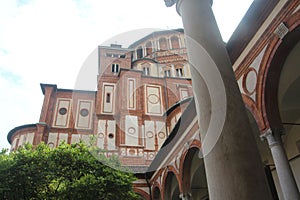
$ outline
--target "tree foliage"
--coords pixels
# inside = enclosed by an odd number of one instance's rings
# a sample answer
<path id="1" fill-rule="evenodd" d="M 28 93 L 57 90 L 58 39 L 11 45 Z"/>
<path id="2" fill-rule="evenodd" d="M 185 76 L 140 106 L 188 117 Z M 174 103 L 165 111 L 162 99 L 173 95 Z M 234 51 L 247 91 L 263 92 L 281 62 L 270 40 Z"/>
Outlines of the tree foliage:
<path id="1" fill-rule="evenodd" d="M 138 196 L 133 192 L 132 183 L 136 178 L 130 173 L 125 171 L 116 157 L 106 158 L 100 150 L 87 147 L 84 143 L 74 144 L 67 144 L 63 143 L 57 148 L 52 149 L 43 143 L 34 148 L 30 145 L 26 145 L 9 154 L 5 151 L 0 152 L 0 199 L 21 199 L 25 200 L 30 199 L 94 199 L 101 199 L 105 200 L 116 199 L 138 199 Z"/>

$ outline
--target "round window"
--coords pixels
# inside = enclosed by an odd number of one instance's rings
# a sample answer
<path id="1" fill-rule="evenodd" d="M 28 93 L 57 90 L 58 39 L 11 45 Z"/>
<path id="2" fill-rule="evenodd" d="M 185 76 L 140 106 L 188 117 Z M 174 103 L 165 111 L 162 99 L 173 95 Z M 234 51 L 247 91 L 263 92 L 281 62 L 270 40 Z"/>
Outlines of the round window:
<path id="1" fill-rule="evenodd" d="M 67 113 L 67 109 L 65 108 L 60 108 L 59 111 L 60 116 L 61 115 L 65 115 Z"/>
<path id="2" fill-rule="evenodd" d="M 109 132 L 108 136 L 110 139 L 114 138 L 114 134 L 110 133 Z"/>
<path id="3" fill-rule="evenodd" d="M 89 112 L 87 109 L 81 109 L 80 111 L 80 115 L 84 117 L 88 116 Z"/>

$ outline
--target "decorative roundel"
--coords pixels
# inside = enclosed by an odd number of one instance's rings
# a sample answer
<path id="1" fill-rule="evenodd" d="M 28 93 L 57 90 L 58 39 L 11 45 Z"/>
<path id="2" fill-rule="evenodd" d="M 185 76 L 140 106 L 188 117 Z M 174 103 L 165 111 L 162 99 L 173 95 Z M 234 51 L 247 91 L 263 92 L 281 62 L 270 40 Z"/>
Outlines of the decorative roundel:
<path id="1" fill-rule="evenodd" d="M 252 95 L 255 91 L 257 83 L 257 73 L 255 69 L 251 67 L 252 68 L 249 68 L 247 72 L 245 74 L 243 78 L 243 89 L 247 95 Z"/>
<path id="2" fill-rule="evenodd" d="M 131 127 L 129 128 L 128 129 L 128 133 L 133 135 L 133 133 L 134 135 L 136 131 L 135 128 Z"/>
<path id="3" fill-rule="evenodd" d="M 51 148 L 54 148 L 54 144 L 55 143 L 51 142 L 49 144 L 48 142 L 48 146 Z"/>
<path id="4" fill-rule="evenodd" d="M 149 130 L 146 134 L 146 136 L 149 138 L 151 138 L 155 135 L 150 131 Z"/>
<path id="5" fill-rule="evenodd" d="M 84 108 L 80 110 L 80 115 L 84 117 L 88 116 L 89 112 L 87 109 Z"/>
<path id="6" fill-rule="evenodd" d="M 153 153 L 149 153 L 149 157 L 150 159 L 154 158 L 154 154 Z"/>
<path id="7" fill-rule="evenodd" d="M 67 113 L 67 109 L 63 107 L 64 108 L 60 108 L 59 111 L 60 116 L 61 115 L 65 115 Z"/>
<path id="8" fill-rule="evenodd" d="M 158 96 L 154 94 L 150 94 L 148 97 L 148 102 L 152 104 L 157 104 L 159 101 L 159 97 Z"/>
<path id="9" fill-rule="evenodd" d="M 108 138 L 113 139 L 114 138 L 114 134 L 113 133 L 109 133 L 108 136 Z"/>
<path id="10" fill-rule="evenodd" d="M 104 133 L 99 133 L 99 136 L 97 136 L 101 139 L 104 138 Z"/>
<path id="11" fill-rule="evenodd" d="M 165 137 L 165 133 L 164 132 L 160 132 L 159 131 L 158 136 L 160 139 L 164 139 Z"/>
<path id="12" fill-rule="evenodd" d="M 134 155 L 135 154 L 135 150 L 134 149 L 130 149 L 129 152 L 130 155 Z"/>

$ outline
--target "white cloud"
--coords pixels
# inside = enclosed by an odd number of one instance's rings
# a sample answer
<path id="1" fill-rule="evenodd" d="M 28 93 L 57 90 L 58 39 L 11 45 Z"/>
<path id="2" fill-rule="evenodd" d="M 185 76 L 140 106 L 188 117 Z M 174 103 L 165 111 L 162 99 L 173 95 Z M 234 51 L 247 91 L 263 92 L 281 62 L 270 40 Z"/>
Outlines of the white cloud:
<path id="1" fill-rule="evenodd" d="M 40 83 L 57 84 L 59 88 L 73 88 L 79 71 L 86 59 L 95 49 L 99 45 L 116 35 L 133 30 L 148 28 L 173 29 L 182 27 L 181 18 L 176 12 L 176 7 L 166 8 L 163 0 L 131 0 L 127 1 L 121 0 L 32 0 L 22 1 L 2 0 L 0 4 L 0 97 L 1 120 L 0 133 L 0 148 L 9 147 L 6 138 L 7 133 L 16 126 L 38 122 L 43 99 L 43 95 L 40 89 Z M 226 19 L 225 15 L 236 13 L 226 8 L 233 2 L 235 10 L 245 12 L 244 7 L 252 1 L 228 0 L 214 0 L 214 12 L 223 13 L 220 18 Z M 233 30 L 239 17 L 235 15 L 226 21 L 225 28 Z M 123 38 L 112 41 L 121 44 L 129 45 L 134 38 L 126 38 L 125 43 Z M 222 29 L 222 22 L 218 21 Z"/>

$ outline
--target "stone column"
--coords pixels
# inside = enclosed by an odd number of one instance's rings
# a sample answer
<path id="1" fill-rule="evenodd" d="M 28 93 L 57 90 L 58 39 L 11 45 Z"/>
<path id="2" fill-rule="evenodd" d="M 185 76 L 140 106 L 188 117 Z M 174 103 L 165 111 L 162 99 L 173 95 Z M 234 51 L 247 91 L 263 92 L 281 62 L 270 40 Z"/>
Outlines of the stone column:
<path id="1" fill-rule="evenodd" d="M 180 0 L 176 2 L 177 12 L 181 15 L 185 32 L 187 49 L 191 71 L 197 113 L 200 129 L 203 153 L 209 194 L 209 198 L 215 200 L 245 200 L 262 199 L 267 200 L 271 199 L 271 195 L 260 157 L 241 96 L 224 43 L 222 39 L 211 8 L 212 0 Z M 166 5 L 170 6 L 174 4 L 175 0 L 166 0 Z"/>
<path id="2" fill-rule="evenodd" d="M 280 131 L 273 131 L 273 132 L 269 129 L 261 137 L 266 138 L 273 158 L 280 185 L 284 199 L 288 200 L 293 199 L 300 199 L 299 191 L 291 169 L 289 163 L 287 156 L 283 147 L 282 144 Z"/>

